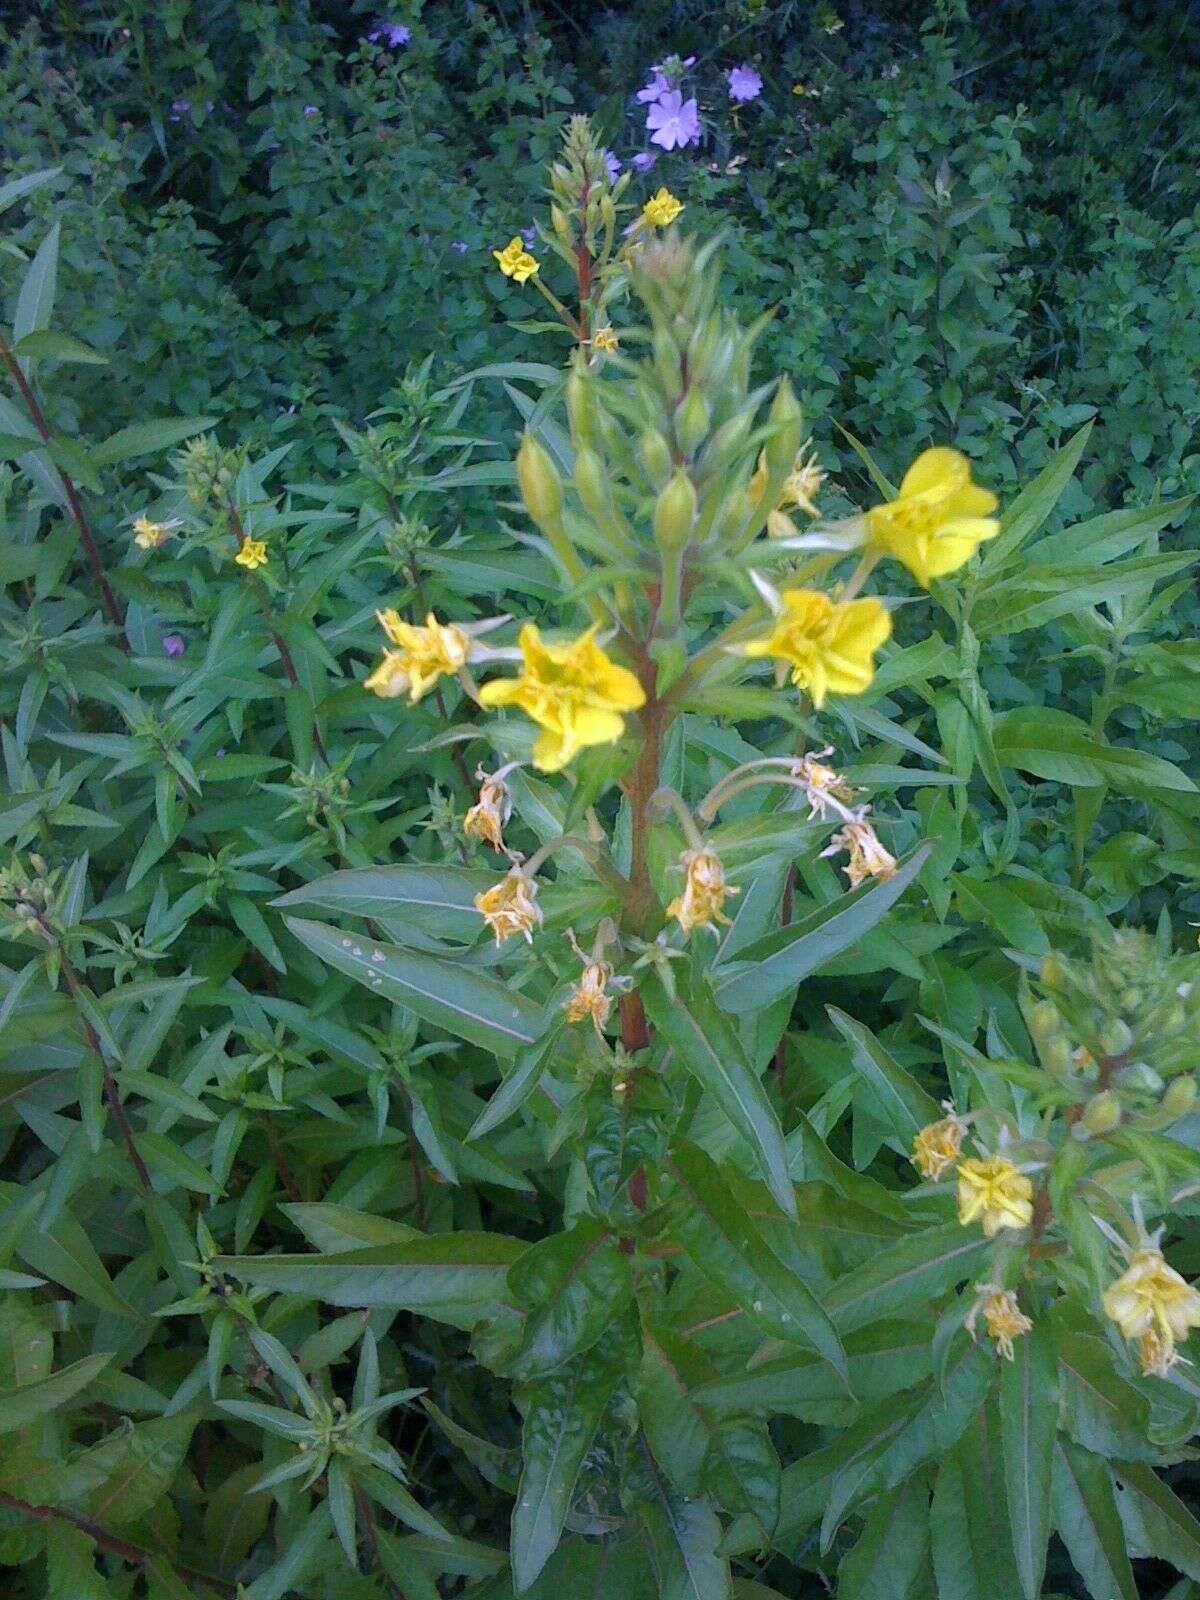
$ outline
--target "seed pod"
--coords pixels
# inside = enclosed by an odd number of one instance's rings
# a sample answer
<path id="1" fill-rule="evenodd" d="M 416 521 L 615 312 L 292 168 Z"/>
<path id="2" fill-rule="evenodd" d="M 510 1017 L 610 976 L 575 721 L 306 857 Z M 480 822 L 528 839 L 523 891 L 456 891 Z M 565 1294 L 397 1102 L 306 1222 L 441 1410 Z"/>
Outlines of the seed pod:
<path id="1" fill-rule="evenodd" d="M 1102 1135 L 1112 1132 L 1120 1123 L 1122 1110 L 1119 1096 L 1110 1088 L 1094 1096 L 1085 1109 L 1081 1121 L 1091 1135 Z"/>
<path id="2" fill-rule="evenodd" d="M 656 489 L 661 489 L 668 479 L 672 468 L 670 449 L 665 439 L 657 430 L 651 428 L 643 432 L 639 441 L 639 454 L 648 477 Z"/>
<path id="3" fill-rule="evenodd" d="M 561 520 L 562 488 L 558 474 L 546 450 L 530 433 L 526 432 L 517 455 L 516 463 L 519 484 L 525 505 L 533 521 L 544 531 L 557 528 Z"/>
<path id="4" fill-rule="evenodd" d="M 666 550 L 679 550 L 686 544 L 691 534 L 696 512 L 696 493 L 690 478 L 681 470 L 677 470 L 658 497 L 654 512 L 654 532 L 660 547 Z"/>
<path id="5" fill-rule="evenodd" d="M 692 387 L 675 412 L 675 431 L 680 448 L 689 456 L 693 455 L 707 435 L 710 421 L 710 414 L 708 404 L 699 389 Z"/>

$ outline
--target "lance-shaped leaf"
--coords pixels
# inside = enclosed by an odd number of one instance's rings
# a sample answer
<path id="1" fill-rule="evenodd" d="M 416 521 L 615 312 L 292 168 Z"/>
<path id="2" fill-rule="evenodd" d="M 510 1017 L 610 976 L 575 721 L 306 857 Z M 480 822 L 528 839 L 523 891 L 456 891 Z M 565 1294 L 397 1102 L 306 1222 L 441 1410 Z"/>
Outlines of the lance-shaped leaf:
<path id="1" fill-rule="evenodd" d="M 916 1592 L 915 1586 L 925 1566 L 930 1533 L 927 1486 L 917 1478 L 901 1487 L 879 1497 L 869 1513 L 858 1541 L 839 1565 L 837 1592 L 841 1600 L 893 1600 Z"/>
<path id="2" fill-rule="evenodd" d="M 1075 1567 L 1083 1579 L 1089 1594 L 1103 1596 L 1105 1600 L 1138 1600 L 1138 1590 L 1134 1580 L 1116 1499 L 1111 1470 L 1106 1461 L 1061 1438 L 1055 1446 L 1052 1473 L 1054 1522 Z"/>
<path id="3" fill-rule="evenodd" d="M 720 1522 L 710 1504 L 704 1499 L 684 1500 L 665 1487 L 659 1496 L 643 1505 L 641 1513 L 650 1541 L 660 1600 L 730 1600 L 730 1574 L 728 1562 L 718 1551 L 721 1534 Z"/>
<path id="4" fill-rule="evenodd" d="M 778 1204 L 789 1215 L 795 1216 L 795 1201 L 787 1165 L 787 1153 L 779 1123 L 759 1077 L 754 1073 L 730 1024 L 716 1008 L 709 993 L 697 983 L 687 985 L 678 979 L 676 997 L 669 997 L 656 979 L 646 983 L 643 992 L 649 1017 L 685 1067 L 713 1097 L 756 1156 L 764 1178 Z"/>
<path id="5" fill-rule="evenodd" d="M 321 876 L 273 901 L 276 908 L 293 910 L 297 908 L 394 920 L 399 926 L 407 921 L 441 938 L 472 944 L 483 930 L 483 922 L 473 903 L 474 897 L 495 882 L 496 874 L 485 869 L 427 866 L 395 865 L 343 870 Z"/>
<path id="6" fill-rule="evenodd" d="M 891 878 L 865 884 L 760 939 L 739 952 L 739 960 L 715 971 L 713 989 L 720 1008 L 737 1013 L 760 1009 L 793 990 L 803 979 L 853 945 L 879 922 L 921 870 L 934 845 L 925 842 L 902 861 Z"/>
<path id="7" fill-rule="evenodd" d="M 621 1252 L 611 1230 L 595 1218 L 583 1217 L 568 1231 L 546 1238 L 526 1250 L 509 1269 L 508 1286 L 512 1300 L 528 1314 L 522 1342 L 512 1369 L 518 1378 L 542 1377 L 594 1344 L 631 1302 L 634 1286 L 629 1256 Z"/>
<path id="8" fill-rule="evenodd" d="M 897 1315 L 948 1291 L 977 1269 L 989 1243 L 983 1235 L 953 1224 L 932 1228 L 892 1244 L 880 1256 L 849 1273 L 832 1286 L 825 1299 L 827 1310 L 842 1335 L 882 1317 Z"/>
<path id="9" fill-rule="evenodd" d="M 520 1241 L 498 1234 L 459 1232 L 322 1255 L 272 1255 L 218 1258 L 220 1268 L 245 1282 L 339 1306 L 404 1309 L 468 1329 L 508 1304 L 507 1271 L 525 1248 Z"/>
<path id="10" fill-rule="evenodd" d="M 1141 1462 L 1117 1462 L 1113 1468 L 1123 1491 L 1118 1500 L 1118 1509 L 1133 1554 L 1161 1558 L 1195 1581 L 1200 1582 L 1200 1520 L 1148 1464 Z"/>
<path id="11" fill-rule="evenodd" d="M 1093 426 L 1089 420 L 1051 458 L 1034 480 L 1026 486 L 1004 510 L 999 535 L 985 545 L 981 564 L 985 573 L 994 573 L 1006 564 L 1047 519 L 1071 479 Z"/>
<path id="12" fill-rule="evenodd" d="M 425 1021 L 508 1058 L 533 1042 L 541 1032 L 542 1010 L 530 999 L 485 973 L 457 963 L 360 936 L 351 936 L 324 924 L 288 917 L 287 927 L 304 945 L 332 966 L 383 997 L 405 1005 Z"/>
<path id="13" fill-rule="evenodd" d="M 952 1449 L 940 1459 L 931 1508 L 932 1553 L 939 1600 L 1020 1600 L 1021 1592 L 1016 1569 L 998 1438 L 999 1425 L 994 1401 L 982 1408 Z"/>
<path id="14" fill-rule="evenodd" d="M 791 1265 L 775 1253 L 762 1229 L 725 1181 L 718 1165 L 698 1147 L 681 1142 L 675 1148 L 668 1167 L 678 1186 L 669 1208 L 669 1230 L 699 1269 L 722 1286 L 759 1327 L 783 1340 L 818 1350 L 848 1386 L 846 1355 L 830 1317 Z M 774 1221 L 787 1227 L 787 1219 L 777 1214 Z"/>
<path id="15" fill-rule="evenodd" d="M 0 1392 L 0 1433 L 7 1433 L 21 1427 L 63 1404 L 88 1385 L 92 1380 L 112 1359 L 110 1354 L 102 1353 L 86 1357 L 42 1379 Z"/>
<path id="16" fill-rule="evenodd" d="M 890 1054 L 867 1027 L 834 1007 L 827 1007 L 829 1016 L 851 1048 L 851 1063 L 871 1091 L 876 1115 L 888 1126 L 899 1145 L 907 1151 L 920 1128 L 938 1119 L 941 1114 L 937 1103 Z"/>
<path id="17" fill-rule="evenodd" d="M 1025 1600 L 1039 1600 L 1050 1531 L 1052 1462 L 1058 1415 L 1056 1354 L 1051 1333 L 1044 1324 L 1036 1324 L 1030 1332 L 1016 1341 L 1013 1361 L 1002 1363 L 999 1398 L 1002 1453 L 1017 1570 Z"/>

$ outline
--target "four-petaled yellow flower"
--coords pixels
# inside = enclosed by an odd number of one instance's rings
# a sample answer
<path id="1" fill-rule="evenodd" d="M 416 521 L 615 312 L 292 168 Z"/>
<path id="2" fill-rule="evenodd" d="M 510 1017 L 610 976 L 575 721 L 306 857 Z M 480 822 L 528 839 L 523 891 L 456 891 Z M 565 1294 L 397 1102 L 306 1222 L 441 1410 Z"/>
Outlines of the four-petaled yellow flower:
<path id="1" fill-rule="evenodd" d="M 744 655 L 754 658 L 771 656 L 781 663 L 778 674 L 781 682 L 790 664 L 792 683 L 808 691 L 816 708 L 820 710 L 829 694 L 860 694 L 868 687 L 874 674 L 873 654 L 891 634 L 889 613 L 878 599 L 871 597 L 836 603 L 819 591 L 800 588 L 785 591 L 779 596 L 782 608 L 769 633 L 740 647 Z"/>
<path id="2" fill-rule="evenodd" d="M 502 273 L 519 284 L 523 284 L 539 270 L 539 261 L 524 248 L 522 239 L 515 235 L 503 251 L 492 251 L 493 255 Z"/>
<path id="3" fill-rule="evenodd" d="M 162 545 L 170 535 L 180 524 L 177 520 L 160 522 L 153 521 L 143 514 L 137 517 L 133 524 L 133 538 L 136 545 L 143 549 L 153 549 Z"/>
<path id="4" fill-rule="evenodd" d="M 965 1320 L 966 1329 L 974 1340 L 976 1321 L 980 1314 L 984 1317 L 988 1335 L 995 1343 L 999 1354 L 1008 1361 L 1014 1360 L 1013 1339 L 1029 1332 L 1033 1325 L 1032 1320 L 1021 1312 L 1015 1291 L 1001 1288 L 993 1283 L 976 1284 L 979 1296 Z"/>
<path id="5" fill-rule="evenodd" d="M 474 897 L 474 904 L 492 932 L 498 946 L 513 934 L 520 933 L 531 944 L 533 929 L 543 923 L 543 913 L 537 901 L 537 884 L 518 867 L 508 873 L 496 884 Z"/>
<path id="6" fill-rule="evenodd" d="M 850 856 L 843 869 L 853 890 L 870 877 L 881 881 L 891 878 L 897 870 L 897 861 L 883 845 L 869 822 L 860 817 L 849 822 L 832 836 L 826 849 L 820 853 L 824 858 L 846 850 Z"/>
<path id="7" fill-rule="evenodd" d="M 242 543 L 235 557 L 235 562 L 248 570 L 253 571 L 266 565 L 268 561 L 267 545 L 265 540 L 256 540 L 247 537 Z"/>
<path id="8" fill-rule="evenodd" d="M 613 662 L 595 639 L 598 625 L 594 625 L 573 642 L 558 645 L 543 643 L 537 625 L 526 622 L 517 638 L 525 668 L 518 678 L 493 680 L 481 688 L 480 700 L 486 707 L 515 704 L 543 729 L 533 747 L 533 762 L 542 772 L 561 771 L 582 748 L 616 741 L 624 732 L 625 714 L 644 705 L 645 693 L 635 674 Z"/>
<path id="9" fill-rule="evenodd" d="M 960 568 L 974 553 L 979 543 L 997 535 L 1000 525 L 992 514 L 997 506 L 997 496 L 971 482 L 971 465 L 965 454 L 947 447 L 935 447 L 921 453 L 904 476 L 897 499 L 867 511 L 868 540 L 878 549 L 897 558 L 926 589 L 932 580 Z"/>
<path id="10" fill-rule="evenodd" d="M 376 613 L 381 625 L 396 649 L 385 651 L 382 661 L 364 681 L 364 688 L 383 698 L 395 698 L 407 693 L 410 704 L 416 704 L 441 676 L 454 674 L 467 662 L 470 652 L 470 639 L 465 630 L 453 624 L 440 624 L 433 612 L 428 613 L 423 626 L 404 621 L 394 609 Z"/>
<path id="11" fill-rule="evenodd" d="M 1132 1253 L 1126 1271 L 1103 1292 L 1103 1310 L 1127 1339 L 1138 1339 L 1142 1371 L 1148 1375 L 1164 1376 L 1179 1358 L 1175 1346 L 1187 1338 L 1190 1328 L 1200 1326 L 1200 1293 L 1166 1262 L 1157 1246 L 1147 1245 Z"/>
<path id="12" fill-rule="evenodd" d="M 564 1002 L 568 1022 L 574 1024 L 590 1017 L 597 1031 L 601 1032 L 608 1018 L 613 1002 L 606 990 L 612 976 L 612 968 L 608 963 L 598 960 L 588 960 L 584 964 L 580 978 Z"/>
<path id="13" fill-rule="evenodd" d="M 673 222 L 680 214 L 684 208 L 682 204 L 664 185 L 643 205 L 643 216 L 646 222 L 653 226 L 664 227 Z"/>
<path id="14" fill-rule="evenodd" d="M 725 880 L 723 865 L 715 852 L 706 846 L 682 852 L 679 864 L 685 875 L 684 890 L 667 906 L 667 915 L 675 918 L 686 936 L 701 926 L 717 932 L 717 924 L 728 924 L 730 919 L 722 913 L 726 896 L 740 894 L 740 889 L 728 885 Z"/>
<path id="15" fill-rule="evenodd" d="M 986 1237 L 992 1238 L 1002 1229 L 1020 1230 L 1032 1221 L 1032 1183 L 1012 1162 L 1001 1156 L 993 1156 L 983 1159 L 969 1158 L 958 1165 L 958 1221 L 965 1227 L 979 1219 Z"/>
<path id="16" fill-rule="evenodd" d="M 596 330 L 592 336 L 591 344 L 594 350 L 609 353 L 616 351 L 619 344 L 618 337 L 612 326 L 605 326 Z"/>
<path id="17" fill-rule="evenodd" d="M 488 843 L 497 851 L 504 850 L 503 829 L 511 814 L 512 800 L 508 787 L 498 774 L 486 775 L 481 770 L 476 774 L 482 781 L 476 803 L 467 812 L 463 821 L 463 831 L 466 836 Z"/>
<path id="18" fill-rule="evenodd" d="M 952 1110 L 946 1117 L 922 1127 L 914 1138 L 912 1163 L 925 1178 L 936 1181 L 949 1169 L 957 1163 L 966 1129 L 965 1123 Z"/>

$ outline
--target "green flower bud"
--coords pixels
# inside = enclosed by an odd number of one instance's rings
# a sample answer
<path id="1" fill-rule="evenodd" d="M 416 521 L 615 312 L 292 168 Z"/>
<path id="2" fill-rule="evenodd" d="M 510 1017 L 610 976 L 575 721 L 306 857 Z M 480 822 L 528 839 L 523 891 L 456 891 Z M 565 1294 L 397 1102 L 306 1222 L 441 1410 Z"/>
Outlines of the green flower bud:
<path id="1" fill-rule="evenodd" d="M 1052 951 L 1045 956 L 1041 964 L 1040 973 L 1041 982 L 1048 988 L 1052 990 L 1061 990 L 1065 985 L 1068 974 L 1067 968 L 1061 956 Z"/>
<path id="2" fill-rule="evenodd" d="M 754 417 L 744 408 L 722 424 L 712 436 L 704 453 L 705 468 L 718 469 L 728 463 L 740 453 L 751 431 Z"/>
<path id="3" fill-rule="evenodd" d="M 692 387 L 675 412 L 675 428 L 677 440 L 682 451 L 689 456 L 693 455 L 708 433 L 710 422 L 710 412 L 707 402 L 698 388 Z"/>
<path id="4" fill-rule="evenodd" d="M 642 435 L 639 441 L 639 454 L 648 477 L 656 489 L 661 489 L 671 475 L 672 465 L 670 449 L 667 442 L 659 432 L 653 429 L 647 429 Z"/>
<path id="5" fill-rule="evenodd" d="M 551 220 L 554 231 L 561 242 L 569 248 L 574 246 L 574 238 L 570 223 L 566 215 L 560 207 L 551 202 L 550 210 Z"/>
<path id="6" fill-rule="evenodd" d="M 1063 1034 L 1057 1034 L 1042 1048 L 1043 1061 L 1047 1069 L 1059 1077 L 1065 1075 L 1072 1069 L 1073 1055 L 1070 1043 Z"/>
<path id="7" fill-rule="evenodd" d="M 1173 1119 L 1182 1116 L 1192 1109 L 1197 1097 L 1197 1084 L 1194 1077 L 1189 1075 L 1176 1078 L 1169 1084 L 1162 1098 L 1161 1109 Z"/>
<path id="8" fill-rule="evenodd" d="M 1082 1124 L 1091 1135 L 1100 1135 L 1110 1133 L 1118 1126 L 1121 1119 L 1121 1105 L 1119 1097 L 1113 1090 L 1109 1089 L 1093 1097 L 1086 1107 L 1081 1119 Z"/>
<path id="9" fill-rule="evenodd" d="M 596 441 L 596 401 L 593 386 L 578 370 L 573 368 L 567 379 L 565 387 L 565 398 L 573 438 L 576 443 L 594 445 Z"/>
<path id="10" fill-rule="evenodd" d="M 768 415 L 768 423 L 772 431 L 765 444 L 765 450 L 769 472 L 786 474 L 792 466 L 803 439 L 803 417 L 788 380 L 785 376 L 780 381 Z"/>
<path id="11" fill-rule="evenodd" d="M 1124 1055 L 1133 1044 L 1133 1032 L 1122 1018 L 1113 1018 L 1106 1022 L 1100 1032 L 1099 1041 L 1102 1052 L 1106 1056 L 1111 1057 Z"/>
<path id="12" fill-rule="evenodd" d="M 697 503 L 695 488 L 685 472 L 677 470 L 659 496 L 654 509 L 654 530 L 656 539 L 663 549 L 678 550 L 688 543 L 694 523 Z"/>
<path id="13" fill-rule="evenodd" d="M 1029 1009 L 1028 1024 L 1030 1033 L 1036 1043 L 1040 1045 L 1048 1044 L 1061 1030 L 1059 1013 L 1052 1001 L 1042 1000 L 1037 1002 Z"/>
<path id="14" fill-rule="evenodd" d="M 1115 1081 L 1122 1087 L 1132 1090 L 1157 1094 L 1163 1089 L 1163 1078 L 1144 1061 L 1135 1061 L 1120 1070 L 1116 1075 Z"/>
<path id="15" fill-rule="evenodd" d="M 546 450 L 528 431 L 523 437 L 516 461 L 518 480 L 524 502 L 531 518 L 543 531 L 558 527 L 561 520 L 562 488 L 558 474 Z"/>
<path id="16" fill-rule="evenodd" d="M 594 516 L 600 516 L 607 511 L 609 503 L 609 485 L 602 461 L 597 452 L 585 445 L 577 451 L 575 463 L 575 482 L 585 509 Z"/>

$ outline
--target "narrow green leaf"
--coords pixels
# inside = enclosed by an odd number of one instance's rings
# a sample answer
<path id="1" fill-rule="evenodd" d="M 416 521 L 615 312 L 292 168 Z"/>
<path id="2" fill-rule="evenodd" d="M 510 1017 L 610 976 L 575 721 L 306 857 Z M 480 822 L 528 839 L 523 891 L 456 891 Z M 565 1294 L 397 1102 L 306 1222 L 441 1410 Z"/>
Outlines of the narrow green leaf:
<path id="1" fill-rule="evenodd" d="M 70 363 L 99 365 L 108 364 L 108 358 L 71 334 L 43 328 L 27 334 L 14 344 L 14 352 L 20 357 L 26 359 L 40 359 L 51 358 Z"/>
<path id="2" fill-rule="evenodd" d="M 13 319 L 13 337 L 16 344 L 30 334 L 47 327 L 52 313 L 55 298 L 60 232 L 60 224 L 56 222 L 41 243 L 28 268 L 19 293 Z"/>
<path id="3" fill-rule="evenodd" d="M 144 455 L 166 451 L 190 437 L 214 426 L 218 419 L 212 415 L 174 418 L 161 418 L 131 425 L 118 431 L 92 450 L 92 459 L 99 466 L 115 465 L 123 461 Z"/>
<path id="4" fill-rule="evenodd" d="M 0 1392 L 0 1433 L 11 1432 L 64 1404 L 87 1385 L 113 1358 L 107 1353 L 88 1356 L 38 1381 Z"/>
<path id="5" fill-rule="evenodd" d="M 1089 1593 L 1110 1600 L 1138 1600 L 1138 1591 L 1130 1564 L 1110 1469 L 1106 1462 L 1066 1440 L 1058 1440 L 1054 1452 L 1052 1478 L 1054 1522 L 1075 1567 L 1083 1579 Z"/>
<path id="6" fill-rule="evenodd" d="M 827 1008 L 830 1018 L 851 1048 L 851 1063 L 872 1092 L 875 1109 L 902 1148 L 907 1151 L 920 1128 L 938 1119 L 941 1113 L 937 1103 L 885 1049 L 867 1027 L 833 1006 Z"/>
<path id="7" fill-rule="evenodd" d="M 529 1247 L 508 1270 L 508 1286 L 513 1301 L 527 1313 L 523 1340 L 512 1367 L 519 1379 L 543 1376 L 594 1345 L 632 1300 L 634 1286 L 630 1258 L 619 1250 L 615 1237 L 600 1220 L 585 1216 L 566 1232 L 550 1236 Z"/>
<path id="8" fill-rule="evenodd" d="M 1116 1462 L 1114 1471 L 1123 1491 L 1118 1497 L 1117 1504 L 1131 1549 L 1135 1555 L 1150 1556 L 1166 1561 L 1196 1582 L 1200 1582 L 1200 1522 L 1189 1508 L 1147 1463 L 1140 1462 Z"/>
<path id="9" fill-rule="evenodd" d="M 62 172 L 62 166 L 43 169 L 12 179 L 0 186 L 0 214 L 6 211 L 21 198 L 50 182 Z"/>
<path id="10" fill-rule="evenodd" d="M 1058 1414 L 1056 1358 L 1051 1332 L 1040 1322 L 1027 1334 L 1016 1341 L 1014 1361 L 1002 1363 L 999 1393 L 999 1411 L 1005 1482 L 1012 1526 L 1014 1555 L 1025 1600 L 1039 1600 L 1050 1531 L 1052 1463 Z"/>
<path id="11" fill-rule="evenodd" d="M 1065 446 L 1058 450 L 1034 480 L 1025 487 L 1003 513 L 1000 533 L 983 547 L 983 570 L 988 573 L 995 572 L 1008 563 L 1030 537 L 1042 526 L 1061 497 L 1072 477 L 1093 426 L 1090 420 L 1072 436 Z"/>
<path id="12" fill-rule="evenodd" d="M 948 1291 L 977 1269 L 989 1243 L 981 1233 L 950 1223 L 895 1242 L 887 1251 L 838 1280 L 826 1295 L 825 1306 L 836 1327 L 843 1335 L 880 1317 L 897 1315 Z"/>

